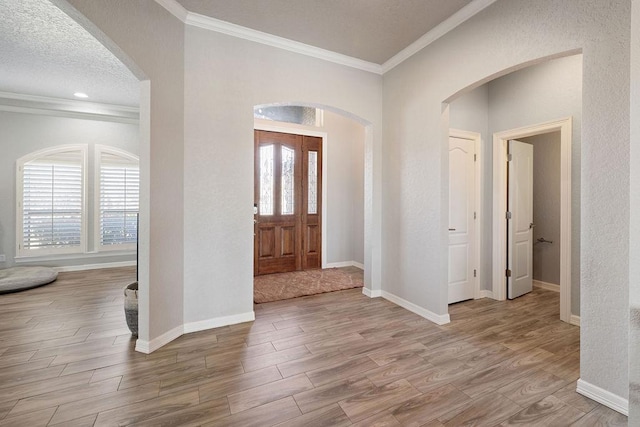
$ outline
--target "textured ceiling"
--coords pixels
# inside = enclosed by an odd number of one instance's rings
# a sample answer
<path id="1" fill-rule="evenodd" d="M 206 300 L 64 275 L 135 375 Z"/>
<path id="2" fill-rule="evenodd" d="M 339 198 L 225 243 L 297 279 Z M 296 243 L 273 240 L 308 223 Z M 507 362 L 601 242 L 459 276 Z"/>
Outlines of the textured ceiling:
<path id="1" fill-rule="evenodd" d="M 382 64 L 443 21 L 471 2 L 471 0 L 255 0 L 178 0 L 179 3 L 189 11 L 332 51 L 378 64 Z"/>
<path id="2" fill-rule="evenodd" d="M 139 82 L 123 64 L 92 36 L 74 21 L 47 0 L 0 0 L 0 56 L 2 63 L 0 67 L 0 91 L 31 95 L 35 95 L 67 99 L 74 99 L 73 92 L 86 92 L 90 97 L 87 101 L 129 106 L 137 106 L 139 102 Z"/>
<path id="3" fill-rule="evenodd" d="M 470 0 L 178 0 L 187 10 L 246 27 L 379 64 L 383 63 L 469 3 Z M 74 99 L 73 92 L 86 92 L 90 97 L 87 101 L 137 107 L 139 101 L 139 83 L 129 70 L 102 45 L 79 25 L 47 0 L 0 0 L 0 91 L 67 99 Z"/>

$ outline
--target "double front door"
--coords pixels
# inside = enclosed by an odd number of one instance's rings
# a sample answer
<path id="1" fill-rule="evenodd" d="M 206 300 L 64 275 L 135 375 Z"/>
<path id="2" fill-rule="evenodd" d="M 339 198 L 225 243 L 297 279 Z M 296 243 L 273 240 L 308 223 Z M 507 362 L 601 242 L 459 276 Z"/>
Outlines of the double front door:
<path id="1" fill-rule="evenodd" d="M 321 267 L 321 240 L 322 138 L 257 130 L 254 134 L 255 146 L 255 161 L 254 184 L 255 193 L 254 262 L 254 275 L 259 275 L 317 268 Z"/>

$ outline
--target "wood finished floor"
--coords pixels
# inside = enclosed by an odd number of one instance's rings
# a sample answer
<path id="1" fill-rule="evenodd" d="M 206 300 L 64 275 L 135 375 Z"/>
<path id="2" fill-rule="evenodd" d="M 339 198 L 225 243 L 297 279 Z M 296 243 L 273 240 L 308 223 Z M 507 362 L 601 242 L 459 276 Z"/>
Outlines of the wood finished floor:
<path id="1" fill-rule="evenodd" d="M 61 273 L 57 283 L 16 294 L 0 295 L 0 426 L 98 426 L 109 425 L 176 426 L 437 426 L 479 425 L 568 426 L 627 425 L 627 418 L 574 392 L 579 372 L 579 328 L 558 321 L 559 294 L 541 289 L 509 303 L 483 299 L 450 306 L 452 323 L 440 327 L 383 299 L 369 299 L 356 289 L 255 306 L 256 321 L 183 336 L 150 355 L 136 353 L 123 318 L 123 288 L 135 276 L 132 268 Z"/>

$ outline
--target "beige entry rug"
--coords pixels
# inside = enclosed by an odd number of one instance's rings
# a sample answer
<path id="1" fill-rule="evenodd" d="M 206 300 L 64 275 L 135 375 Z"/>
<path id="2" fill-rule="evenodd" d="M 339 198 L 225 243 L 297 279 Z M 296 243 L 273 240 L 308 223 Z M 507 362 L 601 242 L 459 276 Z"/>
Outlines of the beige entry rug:
<path id="1" fill-rule="evenodd" d="M 254 277 L 254 303 L 262 303 L 283 300 L 299 297 L 354 288 L 363 287 L 363 280 L 337 268 L 301 271 L 286 273 L 281 273 L 258 276 Z"/>

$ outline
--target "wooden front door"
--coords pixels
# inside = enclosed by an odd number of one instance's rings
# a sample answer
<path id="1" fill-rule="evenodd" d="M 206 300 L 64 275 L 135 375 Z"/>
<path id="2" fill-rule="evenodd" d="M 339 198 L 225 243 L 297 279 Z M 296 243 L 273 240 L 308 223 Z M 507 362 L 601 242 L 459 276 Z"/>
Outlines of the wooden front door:
<path id="1" fill-rule="evenodd" d="M 258 275 L 317 268 L 321 268 L 321 200 L 322 138 L 266 131 L 255 130 L 255 168 L 254 177 L 255 205 L 257 209 L 255 216 L 254 259 L 254 275 Z"/>

